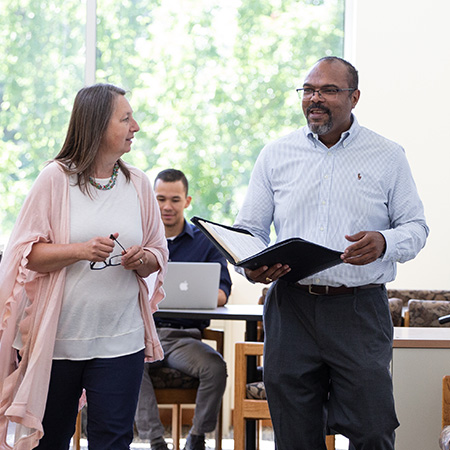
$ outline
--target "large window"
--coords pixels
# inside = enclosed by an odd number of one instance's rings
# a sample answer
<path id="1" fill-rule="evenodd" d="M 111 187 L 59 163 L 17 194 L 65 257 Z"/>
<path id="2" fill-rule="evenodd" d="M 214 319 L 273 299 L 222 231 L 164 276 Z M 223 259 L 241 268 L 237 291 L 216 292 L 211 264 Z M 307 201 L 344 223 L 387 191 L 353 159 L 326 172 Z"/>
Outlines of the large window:
<path id="1" fill-rule="evenodd" d="M 229 223 L 233 221 L 245 191 L 254 162 L 263 144 L 305 123 L 295 89 L 301 82 L 307 68 L 322 55 L 343 55 L 344 0 L 97 0 L 97 43 L 96 80 L 120 85 L 130 91 L 130 101 L 141 127 L 127 160 L 144 170 L 152 180 L 158 171 L 168 167 L 180 168 L 188 175 L 193 199 L 192 213 Z M 0 42 L 4 54 L 0 60 L 0 118 L 0 238 L 8 235 L 27 190 L 46 160 L 55 155 L 61 146 L 75 93 L 83 85 L 86 11 L 86 4 L 77 0 L 0 0 L 2 7 Z"/>
<path id="2" fill-rule="evenodd" d="M 84 39 L 85 7 L 79 0 L 51 1 L 25 0 L 0 0 L 0 107 L 0 245 L 6 241 L 25 196 L 45 162 L 56 154 L 62 145 L 75 92 L 84 85 Z"/>

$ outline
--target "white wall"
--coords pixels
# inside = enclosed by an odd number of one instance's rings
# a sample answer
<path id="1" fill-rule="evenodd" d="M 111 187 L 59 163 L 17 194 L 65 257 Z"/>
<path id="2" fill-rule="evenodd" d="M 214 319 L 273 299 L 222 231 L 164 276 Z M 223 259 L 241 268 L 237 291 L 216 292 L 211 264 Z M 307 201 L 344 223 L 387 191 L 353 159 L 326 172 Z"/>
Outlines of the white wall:
<path id="1" fill-rule="evenodd" d="M 426 246 L 415 260 L 399 265 L 397 280 L 389 285 L 401 288 L 450 289 L 450 235 L 449 231 L 450 211 L 450 147 L 447 136 L 450 125 L 450 89 L 446 88 L 450 82 L 449 22 L 450 12 L 450 2 L 446 0 L 347 0 L 349 17 L 348 22 L 346 56 L 358 69 L 360 76 L 361 99 L 355 111 L 360 123 L 401 144 L 405 149 L 424 205 L 430 233 Z"/>

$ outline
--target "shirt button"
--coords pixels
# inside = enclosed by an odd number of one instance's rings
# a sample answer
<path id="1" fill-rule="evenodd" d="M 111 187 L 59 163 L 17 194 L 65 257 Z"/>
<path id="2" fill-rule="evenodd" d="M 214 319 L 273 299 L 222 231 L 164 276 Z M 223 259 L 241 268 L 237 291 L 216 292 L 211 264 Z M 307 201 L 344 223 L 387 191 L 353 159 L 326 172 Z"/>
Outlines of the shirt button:
<path id="1" fill-rule="evenodd" d="M 315 280 L 315 284 L 319 284 L 321 280 L 319 279 L 321 278 L 316 278 Z"/>

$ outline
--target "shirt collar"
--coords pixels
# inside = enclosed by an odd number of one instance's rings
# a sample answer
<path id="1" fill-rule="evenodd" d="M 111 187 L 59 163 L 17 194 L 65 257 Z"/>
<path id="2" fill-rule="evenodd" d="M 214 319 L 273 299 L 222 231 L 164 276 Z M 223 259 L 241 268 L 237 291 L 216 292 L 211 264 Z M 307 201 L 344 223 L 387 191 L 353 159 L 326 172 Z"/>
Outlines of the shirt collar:
<path id="1" fill-rule="evenodd" d="M 346 131 L 342 133 L 339 141 L 333 147 L 341 145 L 345 148 L 352 142 L 359 132 L 361 128 L 354 114 L 351 114 L 352 119 L 352 123 L 350 128 Z M 307 124 L 304 128 L 305 135 L 314 146 L 323 145 L 319 139 L 317 134 L 311 131 Z"/>
<path id="2" fill-rule="evenodd" d="M 193 226 L 190 225 L 185 218 L 184 222 L 184 226 L 182 232 L 173 239 L 175 240 L 184 236 L 185 235 L 187 235 L 193 239 L 194 239 L 194 233 Z"/>

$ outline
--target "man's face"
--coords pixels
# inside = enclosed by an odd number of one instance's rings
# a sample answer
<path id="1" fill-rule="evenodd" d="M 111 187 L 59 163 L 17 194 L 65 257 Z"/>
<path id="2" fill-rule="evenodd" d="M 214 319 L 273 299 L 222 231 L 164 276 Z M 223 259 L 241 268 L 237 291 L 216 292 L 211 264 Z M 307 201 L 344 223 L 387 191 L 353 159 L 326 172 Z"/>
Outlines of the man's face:
<path id="1" fill-rule="evenodd" d="M 350 128 L 351 124 L 351 111 L 356 105 L 359 99 L 360 92 L 357 90 L 352 92 L 346 91 L 338 92 L 335 98 L 331 99 L 325 99 L 319 96 L 317 92 L 309 99 L 303 99 L 302 106 L 308 125 L 312 132 L 318 134 L 321 140 L 326 143 L 334 144 L 339 141 L 341 134 Z M 306 78 L 303 87 L 315 89 L 336 88 L 341 89 L 354 87 L 349 85 L 348 68 L 342 63 L 338 62 L 322 61 L 315 65 Z"/>
<path id="2" fill-rule="evenodd" d="M 188 207 L 191 201 L 191 197 L 187 196 L 182 181 L 169 182 L 165 182 L 159 179 L 158 179 L 155 184 L 154 190 L 159 206 L 163 223 L 166 228 L 179 227 L 184 223 L 184 209 Z"/>

